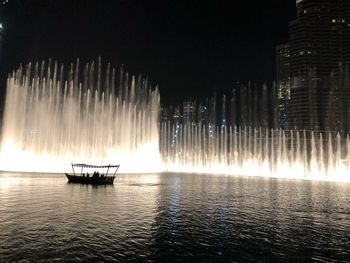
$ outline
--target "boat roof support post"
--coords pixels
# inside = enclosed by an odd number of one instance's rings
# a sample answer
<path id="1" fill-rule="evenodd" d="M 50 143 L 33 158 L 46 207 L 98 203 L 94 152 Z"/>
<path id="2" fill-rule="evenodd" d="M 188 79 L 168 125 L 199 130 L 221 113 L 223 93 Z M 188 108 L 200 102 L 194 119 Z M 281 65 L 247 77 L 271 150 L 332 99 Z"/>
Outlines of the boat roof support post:
<path id="1" fill-rule="evenodd" d="M 71 163 L 73 172 L 74 176 L 75 174 L 74 165 L 72 164 Z"/>
<path id="2" fill-rule="evenodd" d="M 108 172 L 110 167 L 110 165 L 108 165 L 107 172 L 106 171 L 106 176 L 108 176 Z"/>
<path id="3" fill-rule="evenodd" d="M 115 176 L 120 166 L 118 166 L 120 165 L 116 166 L 116 169 L 113 176 Z"/>

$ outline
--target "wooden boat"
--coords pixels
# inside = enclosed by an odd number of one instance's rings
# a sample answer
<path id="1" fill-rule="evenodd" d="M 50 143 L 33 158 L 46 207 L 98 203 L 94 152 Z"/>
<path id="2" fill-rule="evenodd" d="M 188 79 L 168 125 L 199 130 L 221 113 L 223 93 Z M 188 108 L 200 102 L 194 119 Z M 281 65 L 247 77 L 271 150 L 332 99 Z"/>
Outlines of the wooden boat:
<path id="1" fill-rule="evenodd" d="M 100 185 L 113 184 L 116 176 L 116 174 L 120 166 L 121 165 L 93 165 L 78 163 L 80 164 L 72 164 L 72 166 L 73 174 L 65 173 L 69 183 L 76 183 L 87 184 Z M 81 168 L 80 173 L 76 173 L 75 169 L 73 168 Z M 113 174 L 109 173 L 111 168 L 115 169 Z M 86 172 L 83 171 L 87 169 L 94 172 L 91 173 L 87 172 Z M 101 172 L 101 169 L 107 169 L 106 172 Z"/>

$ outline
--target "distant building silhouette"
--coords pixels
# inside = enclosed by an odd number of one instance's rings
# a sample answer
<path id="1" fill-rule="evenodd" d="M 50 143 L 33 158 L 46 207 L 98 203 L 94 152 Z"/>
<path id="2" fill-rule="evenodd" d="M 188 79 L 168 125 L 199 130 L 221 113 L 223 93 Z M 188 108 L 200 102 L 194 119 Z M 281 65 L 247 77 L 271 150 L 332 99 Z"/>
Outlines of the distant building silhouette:
<path id="1" fill-rule="evenodd" d="M 3 39 L 4 27 L 2 23 L 0 21 L 0 60 L 1 58 L 2 44 Z"/>
<path id="2" fill-rule="evenodd" d="M 197 108 L 197 122 L 201 124 L 207 124 L 208 118 L 208 110 L 207 106 L 200 104 L 199 104 Z"/>
<path id="3" fill-rule="evenodd" d="M 196 103 L 193 101 L 185 101 L 183 104 L 183 122 L 186 123 L 192 122 L 196 122 Z"/>
<path id="4" fill-rule="evenodd" d="M 277 79 L 276 77 L 277 85 L 277 97 L 278 111 L 279 125 L 284 128 L 287 124 L 288 119 L 288 115 L 287 110 L 290 98 L 290 59 L 289 44 L 281 44 L 276 47 L 276 65 Z"/>
<path id="5" fill-rule="evenodd" d="M 321 130 L 336 130 L 349 129 L 342 124 L 348 121 L 348 115 L 350 94 L 349 89 L 349 83 L 346 79 L 346 75 L 344 71 L 350 60 L 350 0 L 297 0 L 297 17 L 294 21 L 290 22 L 289 29 L 289 67 L 290 89 L 290 100 L 288 104 L 288 111 L 286 112 L 289 128 Z M 281 84 L 283 87 L 283 80 Z"/>

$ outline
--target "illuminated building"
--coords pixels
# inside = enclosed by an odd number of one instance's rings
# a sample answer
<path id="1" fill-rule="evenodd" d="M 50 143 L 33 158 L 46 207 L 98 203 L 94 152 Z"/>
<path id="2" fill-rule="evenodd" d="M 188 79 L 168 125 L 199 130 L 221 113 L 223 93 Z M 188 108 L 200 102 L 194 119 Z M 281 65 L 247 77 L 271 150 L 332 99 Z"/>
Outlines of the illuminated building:
<path id="1" fill-rule="evenodd" d="M 288 119 L 288 114 L 287 109 L 290 98 L 290 77 L 289 79 L 290 74 L 289 69 L 290 65 L 289 56 L 289 44 L 283 44 L 276 47 L 276 56 L 277 88 L 277 98 L 279 117 L 279 122 L 281 127 L 285 127 Z"/>
<path id="2" fill-rule="evenodd" d="M 196 106 L 195 102 L 191 101 L 187 101 L 183 103 L 183 122 L 186 123 L 191 122 L 195 122 L 196 120 Z"/>
<path id="3" fill-rule="evenodd" d="M 337 129 L 341 126 L 341 122 L 347 121 L 348 108 L 349 92 L 346 83 L 341 80 L 343 70 L 350 60 L 350 0 L 297 0 L 297 17 L 294 21 L 290 22 L 289 29 L 289 46 L 290 60 L 289 67 L 291 82 L 291 97 L 288 109 L 289 124 L 290 128 L 321 130 Z M 334 118 L 339 119 L 339 123 L 334 123 Z"/>
<path id="4" fill-rule="evenodd" d="M 160 121 L 163 122 L 170 121 L 171 119 L 169 115 L 170 109 L 167 107 L 162 106 L 160 110 Z"/>
<path id="5" fill-rule="evenodd" d="M 2 40 L 3 36 L 4 28 L 3 24 L 0 22 L 0 58 L 1 56 L 1 52 L 2 44 Z"/>
<path id="6" fill-rule="evenodd" d="M 197 122 L 201 124 L 207 124 L 208 118 L 208 110 L 207 106 L 200 104 L 198 105 L 197 118 Z"/>

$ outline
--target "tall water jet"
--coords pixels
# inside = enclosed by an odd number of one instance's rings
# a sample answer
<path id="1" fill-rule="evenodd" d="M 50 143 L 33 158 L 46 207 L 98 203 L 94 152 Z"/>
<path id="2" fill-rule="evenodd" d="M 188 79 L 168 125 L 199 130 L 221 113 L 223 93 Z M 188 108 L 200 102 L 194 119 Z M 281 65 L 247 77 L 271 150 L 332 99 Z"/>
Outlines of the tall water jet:
<path id="1" fill-rule="evenodd" d="M 158 123 L 159 105 L 159 93 L 157 89 L 152 90 L 146 79 L 130 77 L 122 71 L 119 75 L 109 64 L 103 69 L 100 60 L 85 65 L 82 72 L 78 61 L 67 69 L 55 63 L 29 64 L 12 73 L 7 80 L 7 94 L 1 136 L 0 169 L 13 171 L 62 172 L 69 168 L 70 162 L 107 163 L 121 163 L 121 172 L 156 172 L 160 171 L 189 172 L 310 179 L 333 181 L 350 181 L 350 138 L 343 133 L 297 130 L 286 130 L 276 129 L 276 123 L 274 103 L 268 100 L 267 87 L 259 90 L 251 86 L 234 92 L 231 100 L 225 96 L 219 104 L 215 96 L 200 106 L 195 114 L 187 114 L 189 118 Z M 254 110 L 246 106 L 254 101 Z M 190 116 L 196 116 L 196 120 L 191 120 Z M 258 103 L 258 96 L 263 99 Z"/>
<path id="2" fill-rule="evenodd" d="M 160 135 L 160 147 L 163 160 L 168 171 L 177 172 L 202 173 L 255 176 L 298 179 L 333 181 L 350 182 L 350 170 L 349 137 L 341 138 L 339 134 L 333 134 L 329 132 L 326 142 L 321 134 L 316 137 L 314 131 L 307 135 L 304 131 L 290 131 L 245 127 L 215 127 L 198 124 L 173 124 L 167 122 L 161 124 Z M 345 145 L 347 151 L 342 153 L 341 145 Z M 325 154 L 328 159 L 325 161 Z"/>
<path id="3" fill-rule="evenodd" d="M 160 126 L 160 152 L 167 170 L 175 172 L 191 172 L 221 174 L 259 176 L 315 180 L 350 182 L 350 137 L 335 131 L 285 130 L 275 128 L 276 122 L 271 104 L 267 99 L 265 88 L 251 96 L 251 86 L 238 92 L 239 96 L 234 90 L 232 100 L 227 100 L 225 96 L 218 104 L 212 99 L 210 103 L 205 105 L 208 109 L 208 116 L 214 116 L 203 121 L 201 109 L 203 105 L 192 107 L 199 109 L 193 116 L 198 116 L 190 120 L 182 121 L 178 119 L 162 122 Z M 258 108 L 253 115 L 251 110 L 247 105 L 247 95 L 253 102 L 257 96 L 264 98 L 262 104 L 254 107 Z M 221 112 L 217 112 L 217 106 L 222 102 Z"/>
<path id="4" fill-rule="evenodd" d="M 3 119 L 1 138 L 0 169 L 10 171 L 61 172 L 69 168 L 71 162 L 84 162 L 96 164 L 121 163 L 121 172 L 154 172 L 163 170 L 159 150 L 158 116 L 159 108 L 159 93 L 157 88 L 152 89 L 146 79 L 131 77 L 121 69 L 120 75 L 108 64 L 104 71 L 99 58 L 98 62 L 87 63 L 81 73 L 79 62 L 67 69 L 55 63 L 28 64 L 14 72 L 8 77 L 5 109 Z"/>

